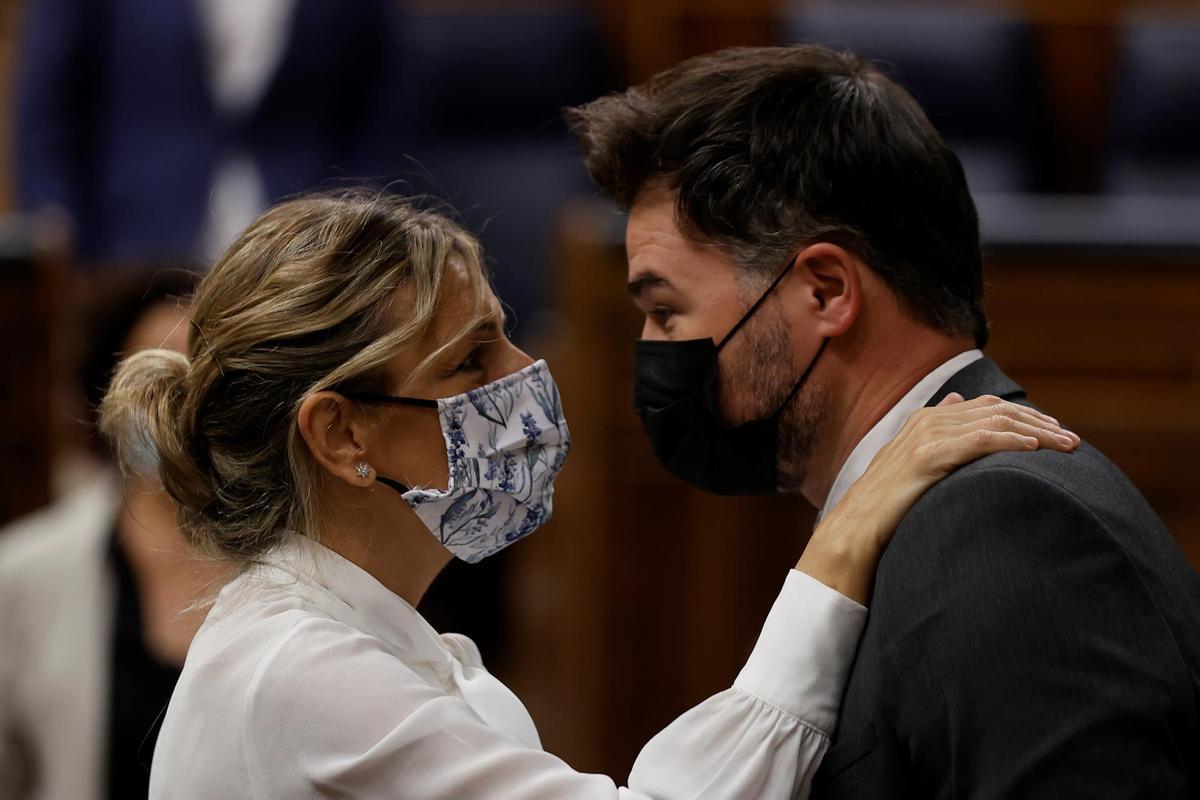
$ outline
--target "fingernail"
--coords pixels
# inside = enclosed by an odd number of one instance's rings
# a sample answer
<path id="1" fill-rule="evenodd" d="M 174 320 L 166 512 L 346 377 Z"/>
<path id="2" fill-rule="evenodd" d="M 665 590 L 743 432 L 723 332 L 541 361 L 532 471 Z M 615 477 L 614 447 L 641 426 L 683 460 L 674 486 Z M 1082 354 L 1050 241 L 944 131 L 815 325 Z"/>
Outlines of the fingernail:
<path id="1" fill-rule="evenodd" d="M 1075 445 L 1077 437 L 1073 438 L 1067 435 L 1058 435 L 1056 438 L 1063 443 L 1069 445 Z"/>

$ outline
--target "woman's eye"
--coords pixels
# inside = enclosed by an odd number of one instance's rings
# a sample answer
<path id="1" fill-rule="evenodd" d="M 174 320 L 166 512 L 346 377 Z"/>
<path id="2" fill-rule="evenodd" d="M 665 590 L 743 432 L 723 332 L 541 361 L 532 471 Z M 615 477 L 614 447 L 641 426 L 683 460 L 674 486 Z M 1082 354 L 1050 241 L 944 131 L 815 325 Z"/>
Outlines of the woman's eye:
<path id="1" fill-rule="evenodd" d="M 463 361 L 459 365 L 457 369 L 460 372 L 474 372 L 480 370 L 481 366 L 478 359 L 479 353 L 479 347 L 473 349 Z"/>

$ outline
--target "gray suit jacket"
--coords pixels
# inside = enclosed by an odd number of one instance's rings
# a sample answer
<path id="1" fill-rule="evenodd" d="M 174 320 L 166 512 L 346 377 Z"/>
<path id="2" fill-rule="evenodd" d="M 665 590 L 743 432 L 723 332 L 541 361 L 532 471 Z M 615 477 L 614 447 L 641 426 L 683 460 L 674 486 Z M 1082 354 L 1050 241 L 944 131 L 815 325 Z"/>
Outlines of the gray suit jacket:
<path id="1" fill-rule="evenodd" d="M 1200 580 L 1140 493 L 1110 461 L 1086 443 L 1072 455 L 1050 451 L 996 454 L 963 468 L 930 490 L 902 521 L 879 567 L 868 624 L 849 680 L 838 730 L 816 778 L 813 798 L 897 798 L 1200 798 Z M 957 373 L 930 402 L 934 405 L 952 390 L 970 398 L 989 393 L 1028 404 L 1025 392 L 986 358 Z"/>

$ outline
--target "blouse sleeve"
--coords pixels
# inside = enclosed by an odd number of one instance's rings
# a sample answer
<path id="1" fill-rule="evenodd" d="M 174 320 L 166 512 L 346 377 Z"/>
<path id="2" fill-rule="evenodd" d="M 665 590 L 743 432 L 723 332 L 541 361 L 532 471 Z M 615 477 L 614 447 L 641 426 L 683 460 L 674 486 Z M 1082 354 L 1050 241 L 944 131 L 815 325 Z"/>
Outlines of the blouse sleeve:
<path id="1" fill-rule="evenodd" d="M 551 753 L 523 746 L 485 723 L 463 700 L 428 685 L 366 634 L 349 635 L 332 620 L 308 619 L 293 632 L 294 648 L 285 641 L 259 669 L 246 701 L 245 754 L 255 796 L 363 796 L 417 800 L 551 800 L 681 800 L 685 798 L 804 798 L 836 722 L 844 683 L 866 618 L 866 609 L 804 574 L 792 570 L 788 575 L 749 660 L 732 687 L 692 708 L 650 741 L 638 756 L 627 788 L 620 788 L 607 776 L 577 772 Z"/>

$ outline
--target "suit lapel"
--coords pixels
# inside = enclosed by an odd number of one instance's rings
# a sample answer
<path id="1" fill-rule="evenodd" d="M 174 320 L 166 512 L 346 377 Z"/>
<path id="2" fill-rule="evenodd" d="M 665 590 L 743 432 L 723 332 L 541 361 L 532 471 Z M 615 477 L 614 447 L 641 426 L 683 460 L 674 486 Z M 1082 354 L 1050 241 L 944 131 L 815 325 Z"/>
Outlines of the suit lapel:
<path id="1" fill-rule="evenodd" d="M 970 364 L 951 377 L 934 395 L 926 405 L 935 406 L 950 393 L 957 392 L 968 400 L 984 395 L 994 395 L 1003 399 L 1028 404 L 1027 395 L 1024 389 L 1005 374 L 992 359 L 986 357 Z"/>

